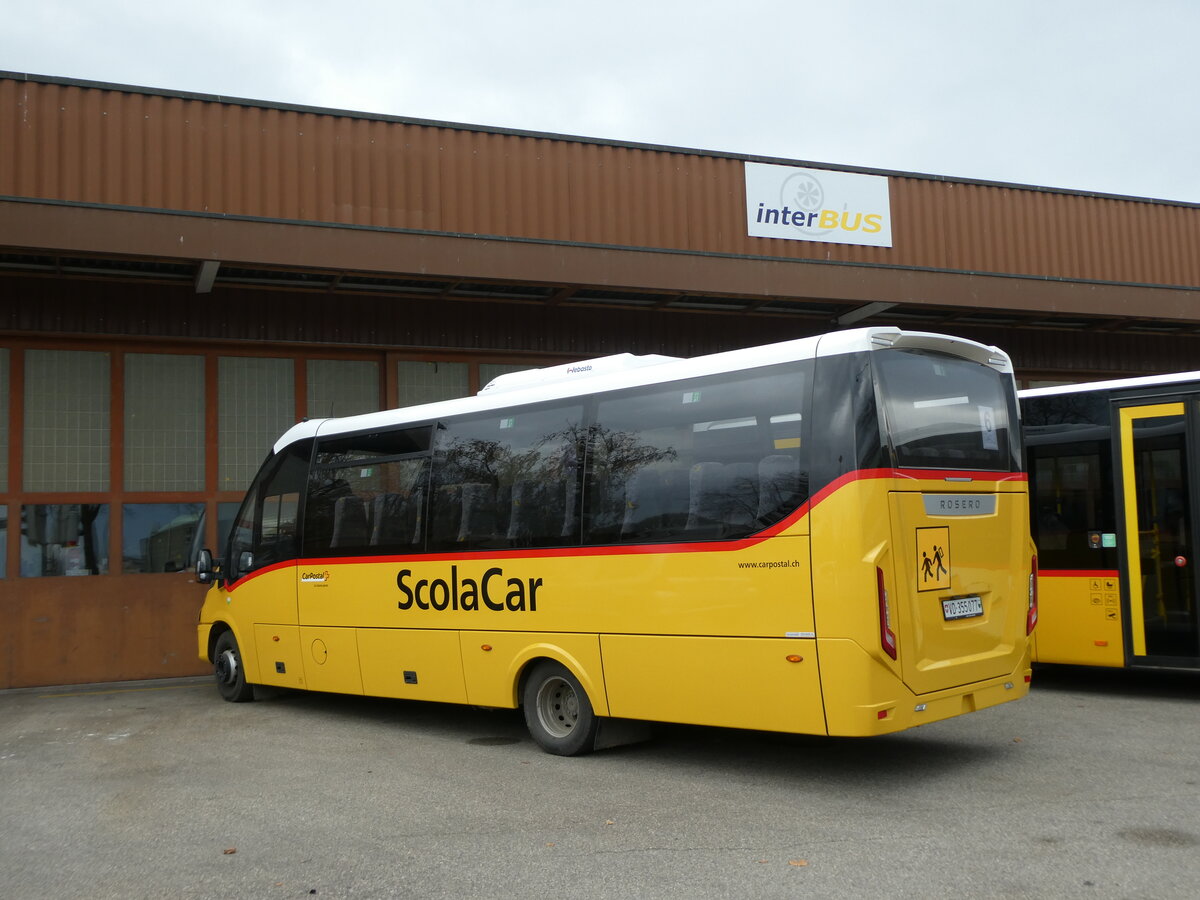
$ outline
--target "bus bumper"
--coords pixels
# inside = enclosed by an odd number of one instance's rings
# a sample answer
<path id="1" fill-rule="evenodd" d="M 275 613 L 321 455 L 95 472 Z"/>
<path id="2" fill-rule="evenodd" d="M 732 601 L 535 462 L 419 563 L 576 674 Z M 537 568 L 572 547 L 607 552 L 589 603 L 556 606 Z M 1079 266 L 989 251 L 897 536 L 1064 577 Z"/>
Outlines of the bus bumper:
<path id="1" fill-rule="evenodd" d="M 996 677 L 923 694 L 916 694 L 903 684 L 899 675 L 881 661 L 870 656 L 856 643 L 846 640 L 819 641 L 819 648 L 828 732 L 832 736 L 868 736 L 891 733 L 972 712 L 1028 696 L 1032 674 L 1030 652 L 1027 646 L 1016 666 L 1010 672 Z"/>

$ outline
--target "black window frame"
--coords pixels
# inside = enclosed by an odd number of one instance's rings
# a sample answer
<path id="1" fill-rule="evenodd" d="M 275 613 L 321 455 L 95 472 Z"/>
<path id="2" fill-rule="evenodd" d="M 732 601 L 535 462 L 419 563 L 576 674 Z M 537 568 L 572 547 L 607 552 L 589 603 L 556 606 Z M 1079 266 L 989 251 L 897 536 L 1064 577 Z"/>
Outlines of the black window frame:
<path id="1" fill-rule="evenodd" d="M 304 523 L 304 500 L 313 444 L 313 438 L 307 438 L 289 444 L 278 452 L 270 453 L 253 480 L 231 526 L 223 560 L 222 568 L 231 583 L 265 567 L 300 558 Z M 300 465 L 303 469 L 287 473 L 289 477 L 299 476 L 292 551 L 288 554 L 263 557 L 263 501 L 265 497 L 277 495 L 264 492 L 264 487 L 271 488 L 289 465 Z M 238 525 L 248 511 L 252 513 L 250 543 L 248 548 L 238 545 Z M 251 565 L 245 571 L 241 570 L 241 557 L 244 552 L 251 553 Z"/>

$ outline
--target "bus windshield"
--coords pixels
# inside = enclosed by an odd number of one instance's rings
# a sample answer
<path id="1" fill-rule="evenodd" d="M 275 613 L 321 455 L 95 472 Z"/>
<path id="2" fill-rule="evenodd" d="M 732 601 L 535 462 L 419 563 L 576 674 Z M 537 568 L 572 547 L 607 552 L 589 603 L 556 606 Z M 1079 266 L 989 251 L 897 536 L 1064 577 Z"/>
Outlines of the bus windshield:
<path id="1" fill-rule="evenodd" d="M 1005 471 L 1018 471 L 1020 464 L 1010 423 L 1009 395 L 1005 375 L 989 367 L 965 359 L 919 349 L 892 349 L 875 354 L 875 363 L 885 423 L 885 433 L 890 434 L 895 463 L 900 467 Z"/>

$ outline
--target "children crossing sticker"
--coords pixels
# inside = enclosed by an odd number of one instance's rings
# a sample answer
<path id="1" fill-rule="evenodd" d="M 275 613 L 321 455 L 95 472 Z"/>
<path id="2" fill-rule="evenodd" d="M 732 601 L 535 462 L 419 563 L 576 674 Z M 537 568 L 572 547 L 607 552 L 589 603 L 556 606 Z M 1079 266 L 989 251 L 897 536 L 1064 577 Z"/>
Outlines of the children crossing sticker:
<path id="1" fill-rule="evenodd" d="M 916 528 L 917 591 L 941 590 L 950 588 L 950 569 L 949 526 L 943 526 Z"/>

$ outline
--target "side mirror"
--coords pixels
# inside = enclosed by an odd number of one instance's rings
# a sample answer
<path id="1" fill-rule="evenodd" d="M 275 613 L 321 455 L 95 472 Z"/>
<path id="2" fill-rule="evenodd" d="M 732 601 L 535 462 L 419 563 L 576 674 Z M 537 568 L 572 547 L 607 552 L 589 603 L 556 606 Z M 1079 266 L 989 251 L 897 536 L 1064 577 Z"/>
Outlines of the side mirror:
<path id="1" fill-rule="evenodd" d="M 216 579 L 212 554 L 208 549 L 201 549 L 197 555 L 195 568 L 198 581 L 203 584 L 208 584 L 213 583 Z"/>

